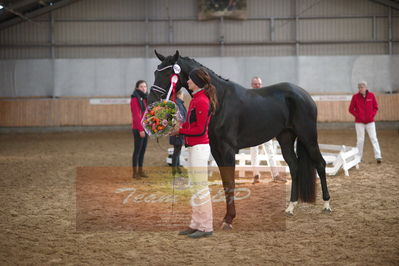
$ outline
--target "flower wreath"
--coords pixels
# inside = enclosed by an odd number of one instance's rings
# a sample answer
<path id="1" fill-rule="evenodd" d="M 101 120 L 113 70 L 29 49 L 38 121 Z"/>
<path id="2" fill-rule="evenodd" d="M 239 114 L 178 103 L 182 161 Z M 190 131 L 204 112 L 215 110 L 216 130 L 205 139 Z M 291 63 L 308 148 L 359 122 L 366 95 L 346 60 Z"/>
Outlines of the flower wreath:
<path id="1" fill-rule="evenodd" d="M 171 133 L 175 129 L 178 122 L 182 120 L 181 115 L 177 106 L 173 101 L 165 100 L 163 101 L 159 101 L 152 104 L 148 107 L 143 117 L 142 123 L 145 131 L 149 136 L 153 136 L 157 137 L 161 136 L 165 136 Z"/>
<path id="2" fill-rule="evenodd" d="M 169 91 L 166 100 L 155 102 L 147 107 L 147 109 L 143 116 L 142 123 L 144 129 L 149 136 L 153 136 L 157 137 L 169 135 L 177 127 L 178 123 L 183 120 L 178 107 L 175 102 L 169 100 L 172 92 L 173 92 L 172 98 L 176 97 L 175 96 L 176 85 L 178 78 L 174 65 L 175 74 L 170 77 L 171 83 Z"/>

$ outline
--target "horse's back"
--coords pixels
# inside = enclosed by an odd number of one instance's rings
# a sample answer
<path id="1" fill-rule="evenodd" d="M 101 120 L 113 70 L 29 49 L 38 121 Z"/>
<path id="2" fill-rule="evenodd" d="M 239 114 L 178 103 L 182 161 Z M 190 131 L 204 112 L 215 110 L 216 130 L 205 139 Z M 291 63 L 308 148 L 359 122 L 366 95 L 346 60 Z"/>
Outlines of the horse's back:
<path id="1" fill-rule="evenodd" d="M 264 97 L 271 97 L 277 100 L 284 100 L 288 104 L 294 105 L 297 108 L 306 108 L 310 111 L 315 112 L 315 115 L 317 115 L 317 108 L 315 103 L 310 95 L 307 91 L 300 87 L 292 83 L 286 82 L 282 82 L 265 87 L 257 89 L 252 89 L 253 93 L 257 94 Z"/>
<path id="2" fill-rule="evenodd" d="M 288 95 L 292 95 L 311 96 L 304 89 L 292 83 L 286 82 L 283 82 L 279 83 L 264 87 L 257 89 L 253 89 L 251 90 L 257 94 L 264 96 L 268 96 L 276 93 L 279 92 L 287 93 Z"/>

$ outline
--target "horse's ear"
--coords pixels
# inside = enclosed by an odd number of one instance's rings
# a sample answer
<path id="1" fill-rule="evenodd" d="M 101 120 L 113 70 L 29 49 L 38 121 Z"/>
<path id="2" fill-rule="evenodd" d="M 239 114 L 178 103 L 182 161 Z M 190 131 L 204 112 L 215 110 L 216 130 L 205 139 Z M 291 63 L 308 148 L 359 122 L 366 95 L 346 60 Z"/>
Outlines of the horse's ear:
<path id="1" fill-rule="evenodd" d="M 160 54 L 155 50 L 154 49 L 155 54 L 160 61 L 164 61 L 165 60 L 165 56 L 164 56 Z"/>
<path id="2" fill-rule="evenodd" d="M 177 49 L 176 52 L 173 57 L 173 61 L 172 59 L 173 62 L 177 62 L 177 61 L 179 58 L 179 52 Z"/>

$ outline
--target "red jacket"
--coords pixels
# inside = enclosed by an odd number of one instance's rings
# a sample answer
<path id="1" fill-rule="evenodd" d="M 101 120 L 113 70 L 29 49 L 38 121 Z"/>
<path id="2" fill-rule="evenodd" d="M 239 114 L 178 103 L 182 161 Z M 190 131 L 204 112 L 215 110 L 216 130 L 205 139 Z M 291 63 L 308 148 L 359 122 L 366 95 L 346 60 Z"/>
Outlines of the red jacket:
<path id="1" fill-rule="evenodd" d="M 205 92 L 206 91 L 201 90 L 194 94 L 193 98 L 190 103 L 186 118 L 186 122 L 182 126 L 178 133 L 185 136 L 185 144 L 188 146 L 193 146 L 199 144 L 209 144 L 208 131 L 208 126 L 210 118 L 210 101 Z"/>
<path id="2" fill-rule="evenodd" d="M 365 98 L 359 93 L 353 95 L 352 98 L 349 108 L 349 112 L 355 117 L 355 122 L 358 123 L 362 123 L 366 124 L 369 123 L 374 122 L 374 118 L 376 114 L 378 109 L 378 105 L 375 97 L 373 93 L 372 93 L 368 91 L 367 90 Z"/>
<path id="3" fill-rule="evenodd" d="M 140 131 L 144 131 L 144 129 L 141 123 L 141 121 L 145 111 L 142 111 L 140 107 L 139 101 L 138 101 L 137 97 L 132 97 L 130 102 L 130 106 L 132 115 L 132 128 Z M 143 99 L 144 104 L 145 108 L 147 107 L 147 103 L 146 99 Z"/>

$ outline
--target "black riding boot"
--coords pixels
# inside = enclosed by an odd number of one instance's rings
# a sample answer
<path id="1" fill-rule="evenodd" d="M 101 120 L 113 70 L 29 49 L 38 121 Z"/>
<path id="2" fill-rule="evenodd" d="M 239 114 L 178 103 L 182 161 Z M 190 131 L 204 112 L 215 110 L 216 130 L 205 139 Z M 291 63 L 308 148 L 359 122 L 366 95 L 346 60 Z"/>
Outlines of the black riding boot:
<path id="1" fill-rule="evenodd" d="M 183 173 L 181 167 L 179 166 L 177 166 L 177 172 L 178 174 L 182 174 Z"/>
<path id="2" fill-rule="evenodd" d="M 175 177 L 178 171 L 176 166 L 172 166 L 172 176 Z"/>
<path id="3" fill-rule="evenodd" d="M 138 171 L 137 167 L 133 167 L 133 171 L 132 176 L 133 179 L 141 179 L 141 178 Z"/>
<path id="4" fill-rule="evenodd" d="M 139 166 L 138 169 L 138 174 L 139 176 L 144 178 L 148 178 L 148 175 L 144 173 L 143 169 L 144 168 Z"/>

